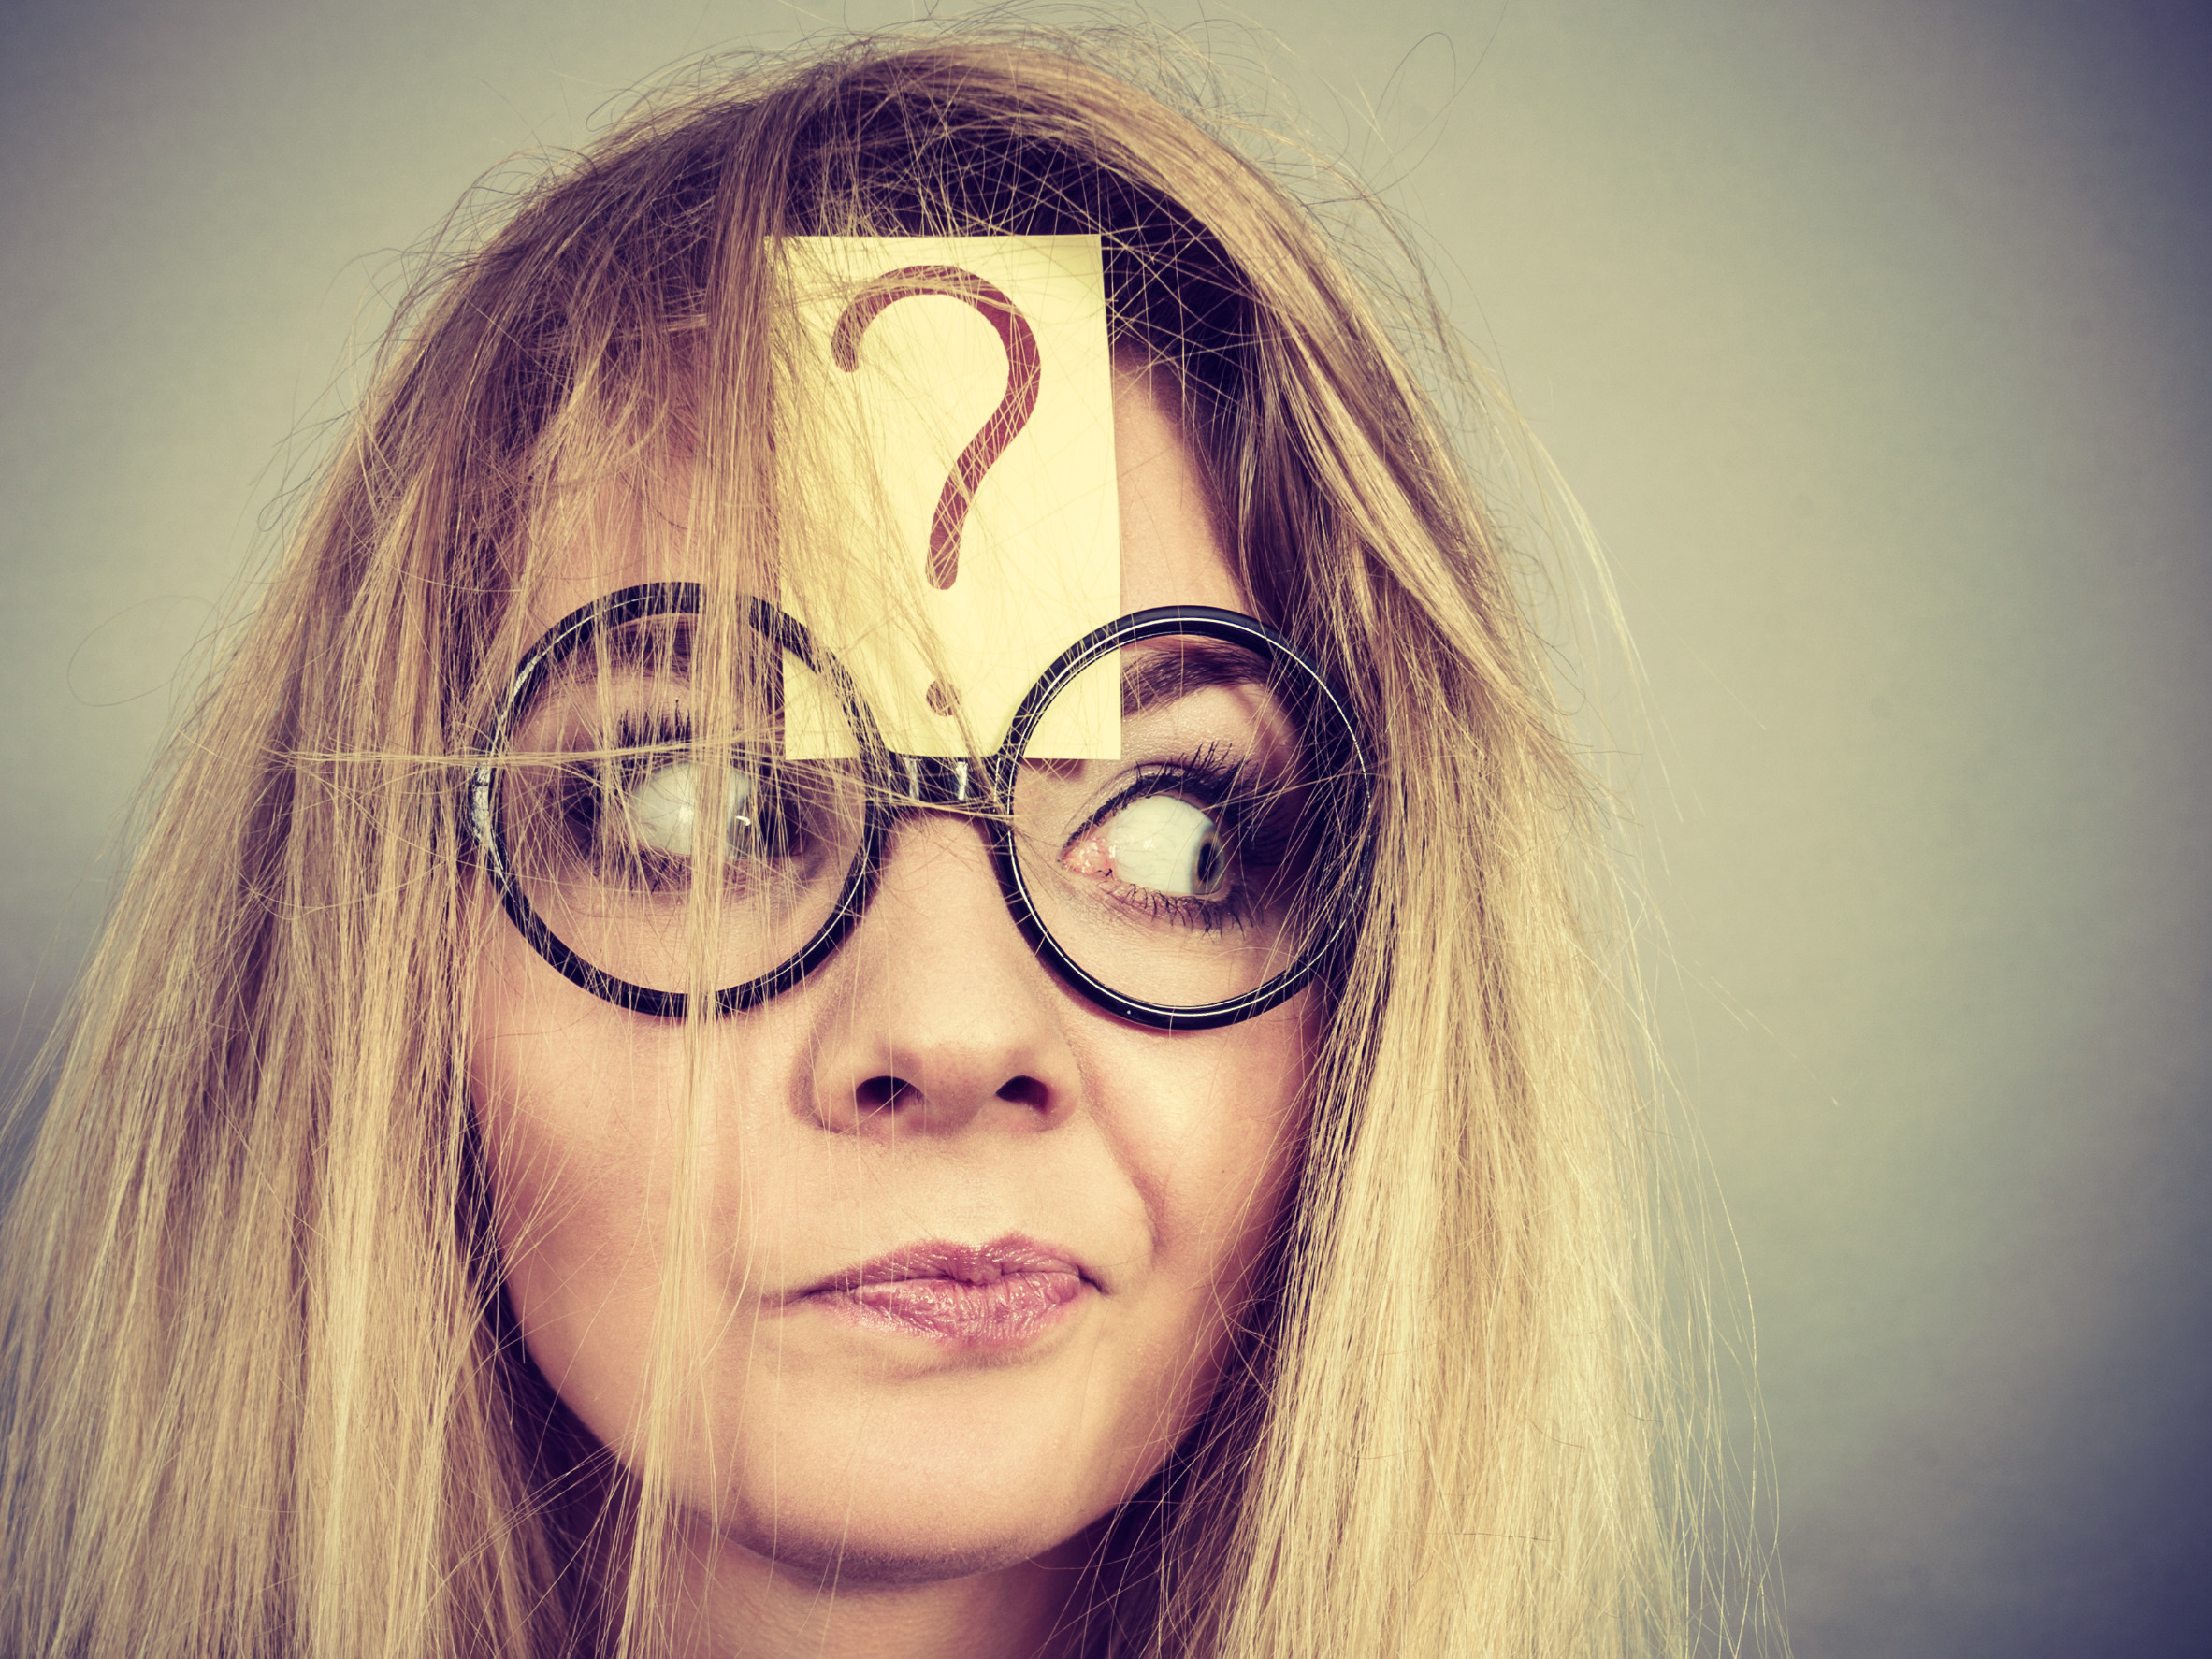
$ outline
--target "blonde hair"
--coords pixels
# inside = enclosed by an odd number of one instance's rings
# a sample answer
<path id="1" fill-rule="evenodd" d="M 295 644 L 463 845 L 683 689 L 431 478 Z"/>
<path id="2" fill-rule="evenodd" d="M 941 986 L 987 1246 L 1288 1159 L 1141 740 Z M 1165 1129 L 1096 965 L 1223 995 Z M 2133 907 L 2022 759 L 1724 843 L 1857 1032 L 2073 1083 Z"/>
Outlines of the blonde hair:
<path id="1" fill-rule="evenodd" d="M 1346 686 L 1383 763 L 1372 900 L 1337 984 L 1301 1179 L 1267 1282 L 1202 1423 L 1115 1522 L 1084 1651 L 1170 1655 L 1670 1652 L 1687 1645 L 1680 1542 L 1654 1487 L 1661 1405 L 1652 1266 L 1636 1220 L 1650 1148 L 1602 949 L 1601 825 L 1548 685 L 1520 581 L 1385 321 L 1310 212 L 1206 128 L 1079 40 L 1044 49 L 966 33 L 917 44 L 866 42 L 664 96 L 527 194 L 505 224 L 426 286 L 263 603 L 191 719 L 84 991 L 6 1235 L 5 1649 L 9 1652 L 419 1654 L 651 1651 L 649 1503 L 567 1415 L 514 1341 L 481 1185 L 465 1069 L 473 872 L 455 773 L 528 639 L 526 600 L 563 479 L 627 475 L 675 444 L 698 464 L 723 546 L 767 540 L 772 473 L 759 420 L 772 379 L 759 273 L 776 235 L 1104 233 L 1118 339 L 1172 374 L 1253 603 Z"/>

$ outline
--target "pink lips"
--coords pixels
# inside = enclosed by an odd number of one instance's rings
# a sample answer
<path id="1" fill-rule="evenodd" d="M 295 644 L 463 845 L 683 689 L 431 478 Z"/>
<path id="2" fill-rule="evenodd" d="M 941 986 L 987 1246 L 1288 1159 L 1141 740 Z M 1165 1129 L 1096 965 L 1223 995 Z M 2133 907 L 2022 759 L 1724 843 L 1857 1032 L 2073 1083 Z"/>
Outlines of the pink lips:
<path id="1" fill-rule="evenodd" d="M 933 1240 L 904 1248 L 845 1270 L 799 1292 L 790 1302 L 817 1305 L 868 1327 L 963 1346 L 997 1349 L 1016 1347 L 1042 1334 L 1063 1309 L 1091 1288 L 1079 1266 L 1063 1254 L 1020 1236 L 1010 1235 L 977 1247 Z"/>

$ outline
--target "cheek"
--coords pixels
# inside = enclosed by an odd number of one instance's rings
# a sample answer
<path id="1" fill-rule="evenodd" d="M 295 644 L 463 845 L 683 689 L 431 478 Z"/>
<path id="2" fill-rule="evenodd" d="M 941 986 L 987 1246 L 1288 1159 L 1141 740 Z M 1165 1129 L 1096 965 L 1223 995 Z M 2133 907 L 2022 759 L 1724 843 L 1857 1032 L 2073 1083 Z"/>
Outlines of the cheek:
<path id="1" fill-rule="evenodd" d="M 1163 1348 L 1220 1362 L 1229 1333 L 1229 1313 L 1241 1306 L 1275 1240 L 1304 1159 L 1311 1074 L 1320 1036 L 1320 1020 L 1307 995 L 1266 1016 L 1202 1038 L 1169 1039 L 1142 1086 L 1125 1089 L 1115 1118 L 1123 1127 L 1121 1152 L 1153 1220 L 1154 1267 L 1177 1311 L 1179 1329 L 1159 1333 Z"/>
<path id="2" fill-rule="evenodd" d="M 604 1444 L 628 1454 L 640 1419 L 669 1277 L 680 1258 L 677 1217 L 687 1218 L 692 1280 L 679 1321 L 686 1340 L 709 1340 L 729 1322 L 720 1296 L 776 1250 L 829 1177 L 850 1174 L 832 1157 L 775 1157 L 788 1140 L 735 1108 L 734 1102 L 787 1099 L 802 1045 L 787 1028 L 754 1016 L 741 1044 L 716 1032 L 695 1051 L 682 1025 L 642 1018 L 584 992 L 547 970 L 513 933 L 488 950 L 474 1007 L 469 1076 L 508 1299 L 531 1358 L 566 1404 Z"/>
<path id="3" fill-rule="evenodd" d="M 648 1352 L 676 1138 L 667 1060 L 623 1012 L 513 961 L 506 950 L 488 962 L 476 1003 L 469 1074 L 509 1299 L 533 1359 L 564 1399 L 603 1440 L 617 1440 L 636 1404 L 636 1380 L 622 1357 Z"/>
<path id="4" fill-rule="evenodd" d="M 653 1135 L 641 1127 L 650 1119 L 646 1066 L 600 1012 L 607 1005 L 571 1006 L 561 987 L 549 993 L 537 981 L 544 976 L 518 971 L 511 951 L 500 951 L 483 979 L 473 1016 L 470 1082 L 499 1219 L 502 1246 L 520 1249 L 560 1231 L 578 1204 L 604 1197 L 608 1177 L 635 1173 L 649 1159 Z"/>

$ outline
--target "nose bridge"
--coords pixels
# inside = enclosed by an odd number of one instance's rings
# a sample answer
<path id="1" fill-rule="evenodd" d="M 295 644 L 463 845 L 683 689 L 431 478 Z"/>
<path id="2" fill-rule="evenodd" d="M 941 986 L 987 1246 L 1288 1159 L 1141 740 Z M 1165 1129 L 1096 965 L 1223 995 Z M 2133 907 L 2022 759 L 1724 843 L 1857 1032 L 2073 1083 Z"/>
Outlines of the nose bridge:
<path id="1" fill-rule="evenodd" d="M 842 949 L 831 1012 L 816 1055 L 812 1107 L 822 1127 L 844 1132 L 896 1123 L 902 1132 L 953 1132 L 988 1114 L 1026 1128 L 1047 1127 L 1063 1118 L 1077 1100 L 1081 1079 L 1062 1022 L 1063 994 L 1034 954 L 1004 901 L 990 855 L 990 799 L 970 773 L 967 800 L 933 800 L 918 788 L 891 824 L 872 901 Z M 923 784 L 952 785 L 951 763 L 937 762 L 945 771 Z"/>

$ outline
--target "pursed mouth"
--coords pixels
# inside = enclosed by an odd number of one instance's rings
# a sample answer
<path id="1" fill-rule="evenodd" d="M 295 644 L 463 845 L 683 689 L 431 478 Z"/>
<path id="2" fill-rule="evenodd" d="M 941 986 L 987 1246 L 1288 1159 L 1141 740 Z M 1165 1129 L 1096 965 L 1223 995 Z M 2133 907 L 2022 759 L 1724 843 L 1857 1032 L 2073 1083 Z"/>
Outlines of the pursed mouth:
<path id="1" fill-rule="evenodd" d="M 839 1271 L 786 1297 L 787 1306 L 814 1306 L 869 1329 L 971 1348 L 1000 1349 L 1022 1345 L 1046 1332 L 1073 1303 L 1097 1291 L 1096 1284 L 1069 1253 L 1015 1234 L 979 1246 L 934 1240 L 915 1244 Z"/>

